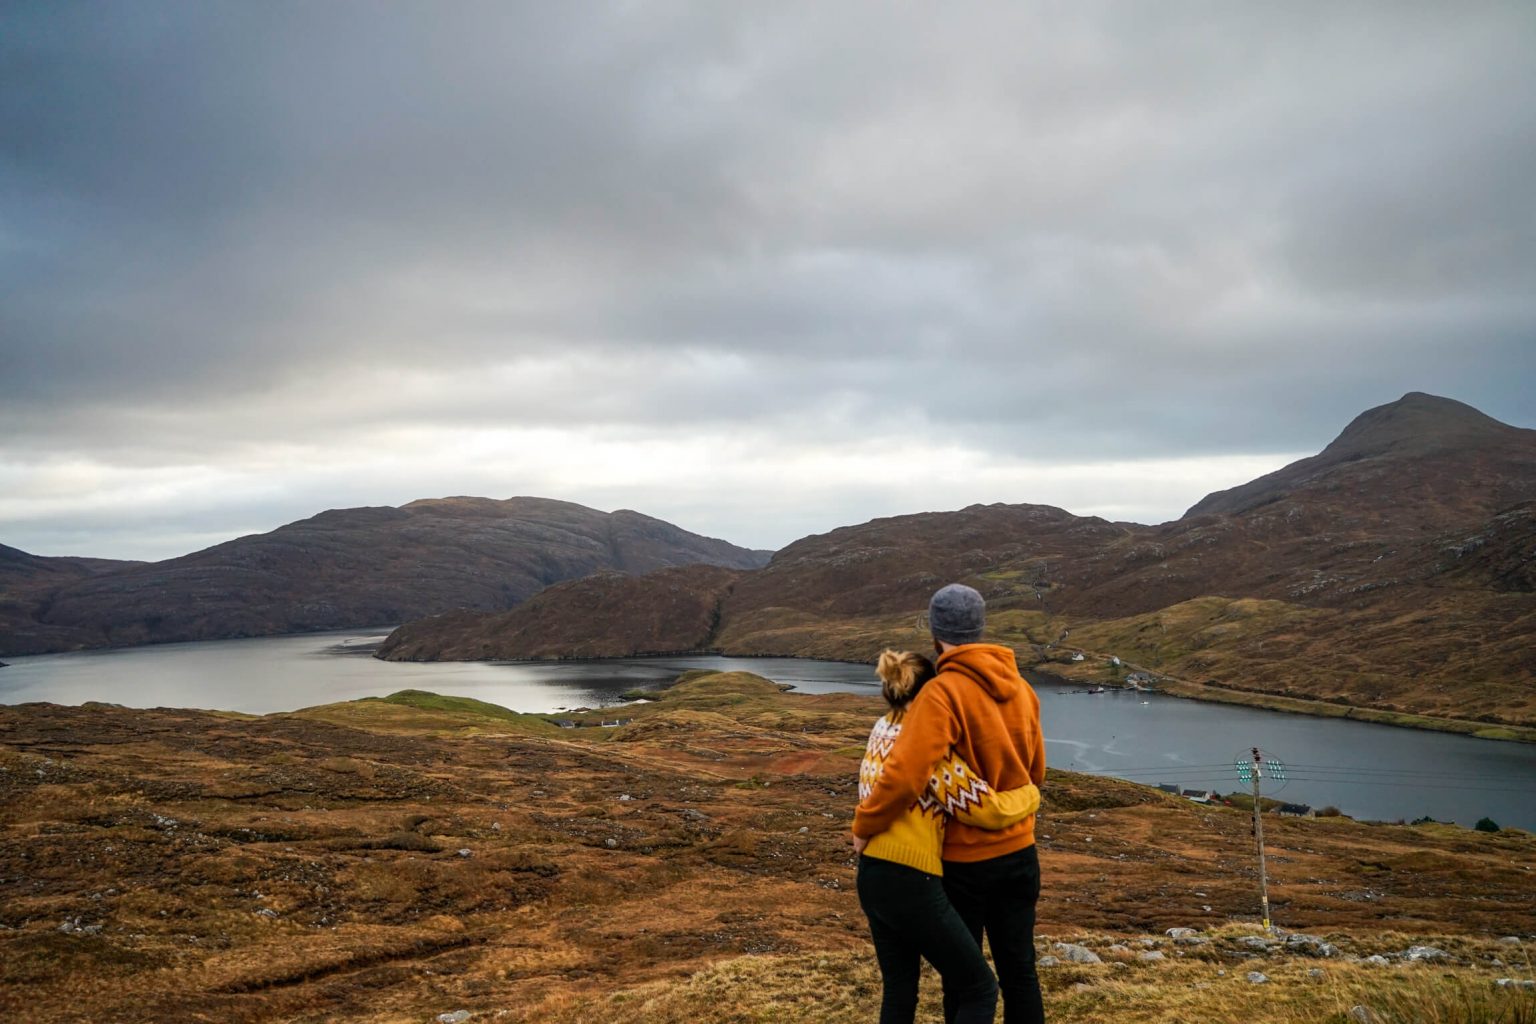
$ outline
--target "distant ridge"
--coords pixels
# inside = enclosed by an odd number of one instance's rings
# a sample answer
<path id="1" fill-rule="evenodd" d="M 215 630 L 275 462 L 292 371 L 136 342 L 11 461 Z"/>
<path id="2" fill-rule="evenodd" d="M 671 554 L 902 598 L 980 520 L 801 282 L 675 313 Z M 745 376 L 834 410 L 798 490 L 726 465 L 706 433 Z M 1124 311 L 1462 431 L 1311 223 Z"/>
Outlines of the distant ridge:
<path id="1" fill-rule="evenodd" d="M 1397 401 L 1371 409 L 1359 415 L 1318 455 L 1303 459 L 1240 486 L 1208 495 L 1185 512 L 1185 518 L 1214 514 L 1238 514 L 1304 488 L 1326 483 L 1336 469 L 1363 462 L 1424 460 L 1438 457 L 1473 458 L 1507 452 L 1515 462 L 1530 464 L 1536 432 L 1507 425 L 1462 402 L 1413 391 Z M 1490 496 L 1494 505 L 1500 504 L 1496 494 Z"/>
<path id="2" fill-rule="evenodd" d="M 260 535 L 247 536 L 167 561 L 100 566 L 91 559 L 44 559 L 10 548 L 0 549 L 0 655 L 100 646 L 276 634 L 395 623 L 454 609 L 499 610 L 514 606 L 551 584 L 605 570 L 639 573 L 694 563 L 743 570 L 763 565 L 768 555 L 702 536 L 628 509 L 607 514 L 575 503 L 535 497 L 497 499 L 457 496 L 413 501 L 404 506 L 333 509 Z"/>
<path id="3" fill-rule="evenodd" d="M 473 614 L 406 624 L 386 644 L 381 656 L 411 660 L 638 654 L 705 648 L 723 653 L 872 660 L 882 646 L 925 646 L 918 618 L 936 586 L 960 579 L 986 595 L 993 636 L 1052 673 L 1084 672 L 1104 683 L 1108 656 L 1217 692 L 1257 693 L 1393 712 L 1536 727 L 1536 431 L 1507 426 L 1457 401 L 1414 393 L 1356 417 L 1323 452 L 1240 487 L 1210 495 L 1177 521 L 1155 526 L 1115 523 L 1042 505 L 976 505 L 957 511 L 888 517 L 800 539 L 779 551 L 765 568 L 722 576 L 691 569 L 637 577 L 595 577 L 544 592 L 537 602 L 495 618 Z M 678 613 L 658 617 L 654 610 L 670 603 Z"/>

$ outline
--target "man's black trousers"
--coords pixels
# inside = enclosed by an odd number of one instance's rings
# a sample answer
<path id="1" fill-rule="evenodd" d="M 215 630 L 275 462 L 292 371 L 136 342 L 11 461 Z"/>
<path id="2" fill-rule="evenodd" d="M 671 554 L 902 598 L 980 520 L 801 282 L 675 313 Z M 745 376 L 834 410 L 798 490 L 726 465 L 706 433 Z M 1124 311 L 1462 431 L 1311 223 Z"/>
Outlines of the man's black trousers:
<path id="1" fill-rule="evenodd" d="M 1031 846 L 993 859 L 967 863 L 945 861 L 943 884 L 952 904 L 979 945 L 984 932 L 989 945 L 1003 999 L 1005 1024 L 1044 1024 L 1044 1011 L 1035 963 L 1034 934 L 1036 908 L 1041 886 L 1037 846 Z M 945 1017 L 947 1024 L 956 1024 L 959 1004 L 953 1004 L 946 984 Z"/>

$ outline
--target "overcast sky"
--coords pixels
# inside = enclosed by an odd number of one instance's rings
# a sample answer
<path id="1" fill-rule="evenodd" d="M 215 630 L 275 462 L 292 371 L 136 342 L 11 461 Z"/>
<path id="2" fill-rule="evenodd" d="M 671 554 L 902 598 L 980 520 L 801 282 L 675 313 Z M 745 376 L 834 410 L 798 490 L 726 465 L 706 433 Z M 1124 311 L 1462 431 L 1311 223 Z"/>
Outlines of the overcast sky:
<path id="1" fill-rule="evenodd" d="M 892 4 L 888 3 L 22 3 L 0 6 L 0 542 L 38 553 L 161 558 L 334 508 L 454 494 L 534 494 L 638 511 L 761 548 L 877 516 L 1005 500 L 1145 523 L 1175 518 L 1202 496 L 1321 449 L 1357 413 L 1416 389 L 1463 400 L 1506 422 L 1536 427 L 1536 5 L 1529 3 Z"/>

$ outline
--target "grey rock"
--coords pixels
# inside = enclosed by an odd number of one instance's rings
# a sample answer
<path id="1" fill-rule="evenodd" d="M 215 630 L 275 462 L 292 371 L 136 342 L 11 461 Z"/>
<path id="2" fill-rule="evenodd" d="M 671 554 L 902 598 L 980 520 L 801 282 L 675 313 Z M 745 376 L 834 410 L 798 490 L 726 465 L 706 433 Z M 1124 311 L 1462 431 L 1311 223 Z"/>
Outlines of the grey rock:
<path id="1" fill-rule="evenodd" d="M 262 916 L 268 918 L 277 918 L 278 916 L 277 912 L 269 908 L 261 908 L 255 912 L 258 916 Z"/>
<path id="2" fill-rule="evenodd" d="M 1357 1003 L 1347 1013 L 1347 1018 L 1356 1024 L 1378 1024 L 1379 1017 L 1368 1007 Z"/>
<path id="3" fill-rule="evenodd" d="M 1119 956 L 1126 956 L 1130 955 L 1131 951 L 1128 947 L 1117 943 L 1108 947 L 1107 952 Z"/>
<path id="4" fill-rule="evenodd" d="M 439 1014 L 436 1019 L 440 1024 L 461 1024 L 471 1018 L 472 1014 L 466 1010 L 457 1010 L 455 1011 Z"/>
<path id="5" fill-rule="evenodd" d="M 1498 988 L 1509 989 L 1529 990 L 1536 989 L 1536 981 L 1529 979 L 1498 978 L 1495 983 Z"/>
<path id="6" fill-rule="evenodd" d="M 1390 962 L 1387 958 L 1379 954 L 1374 954 L 1365 958 L 1362 962 L 1368 964 L 1375 966 L 1388 966 Z"/>
<path id="7" fill-rule="evenodd" d="M 1162 952 L 1154 950 L 1148 950 L 1140 952 L 1139 957 L 1140 961 L 1153 962 L 1157 962 L 1166 960 L 1165 956 Z"/>
<path id="8" fill-rule="evenodd" d="M 1088 964 L 1103 963 L 1098 954 L 1081 945 L 1057 942 L 1053 947 L 1067 962 Z"/>
<path id="9" fill-rule="evenodd" d="M 605 846 L 610 849 L 614 849 L 619 845 L 617 839 L 611 837 L 604 840 Z"/>
<path id="10" fill-rule="evenodd" d="M 1326 972 L 1319 968 L 1313 968 L 1308 970 L 1307 974 L 1310 979 L 1320 981 L 1326 977 Z"/>
<path id="11" fill-rule="evenodd" d="M 1249 971 L 1246 976 L 1247 980 L 1253 984 L 1267 984 L 1270 980 L 1264 973 L 1257 971 Z"/>
<path id="12" fill-rule="evenodd" d="M 1144 947 L 1150 949 L 1157 947 L 1160 941 L 1152 938 L 1143 938 L 1138 942 Z"/>
<path id="13" fill-rule="evenodd" d="M 1195 929 L 1184 927 L 1174 927 L 1166 930 L 1165 934 L 1174 939 L 1194 936 L 1198 934 Z"/>
<path id="14" fill-rule="evenodd" d="M 1236 940 L 1238 944 L 1248 948 L 1266 951 L 1273 945 L 1275 941 L 1262 936 L 1249 935 L 1240 937 Z"/>
<path id="15" fill-rule="evenodd" d="M 1204 937 L 1197 935 L 1190 935 L 1186 936 L 1179 936 L 1174 939 L 1175 944 L 1182 946 L 1199 946 L 1207 944 L 1209 940 Z"/>
<path id="16" fill-rule="evenodd" d="M 1444 951 L 1436 947 L 1428 946 L 1411 946 L 1403 954 L 1408 961 L 1423 961 L 1432 962 L 1449 960 L 1450 956 Z"/>
<path id="17" fill-rule="evenodd" d="M 1036 964 L 1037 967 L 1052 967 L 1059 966 L 1061 962 L 1056 956 L 1048 955 L 1037 957 Z"/>
<path id="18" fill-rule="evenodd" d="M 1293 951 L 1300 952 L 1307 955 L 1323 957 L 1335 957 L 1339 952 L 1337 947 L 1315 936 L 1299 933 L 1295 933 L 1285 937 L 1286 946 Z"/>
<path id="19" fill-rule="evenodd" d="M 687 808 L 682 811 L 681 815 L 685 820 L 694 821 L 705 821 L 710 818 L 707 814 L 694 808 Z"/>
<path id="20" fill-rule="evenodd" d="M 1519 945 L 1523 942 L 1519 936 L 1511 935 L 1499 937 L 1497 941 L 1502 944 L 1513 945 Z"/>
<path id="21" fill-rule="evenodd" d="M 462 858 L 468 858 L 472 856 L 472 850 L 468 848 L 461 848 L 457 850 L 457 855 Z"/>

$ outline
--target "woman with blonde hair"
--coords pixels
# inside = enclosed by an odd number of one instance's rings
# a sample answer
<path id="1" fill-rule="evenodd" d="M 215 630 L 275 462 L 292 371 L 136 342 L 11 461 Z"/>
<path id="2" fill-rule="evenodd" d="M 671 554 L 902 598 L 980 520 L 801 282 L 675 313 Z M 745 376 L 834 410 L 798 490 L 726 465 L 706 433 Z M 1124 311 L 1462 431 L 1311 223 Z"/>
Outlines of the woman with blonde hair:
<path id="1" fill-rule="evenodd" d="M 997 1000 L 997 982 L 975 938 L 947 899 L 942 884 L 942 851 L 946 817 L 952 816 L 969 825 L 993 830 L 1006 828 L 1036 812 L 1040 802 L 1039 789 L 1033 784 L 997 793 L 952 751 L 935 769 L 926 791 L 898 820 L 859 848 L 857 892 L 868 919 L 884 986 L 879 1024 L 911 1024 L 915 1017 L 921 960 L 930 962 L 942 977 L 947 1000 L 955 1006 L 954 1024 L 992 1022 Z M 860 769 L 860 800 L 868 795 L 896 741 L 908 705 L 934 673 L 934 665 L 922 654 L 887 649 L 880 654 L 876 670 L 890 711 L 874 724 Z"/>

